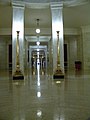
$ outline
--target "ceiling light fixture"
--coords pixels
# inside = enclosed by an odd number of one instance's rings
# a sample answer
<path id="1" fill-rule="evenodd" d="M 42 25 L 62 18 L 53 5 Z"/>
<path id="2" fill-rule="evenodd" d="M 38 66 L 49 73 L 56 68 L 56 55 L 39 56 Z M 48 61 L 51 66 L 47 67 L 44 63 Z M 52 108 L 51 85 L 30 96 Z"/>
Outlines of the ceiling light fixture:
<path id="1" fill-rule="evenodd" d="M 37 42 L 36 43 L 38 47 L 40 45 L 39 36 L 37 36 Z"/>
<path id="2" fill-rule="evenodd" d="M 39 23 L 39 19 L 37 19 L 37 24 L 36 33 L 39 34 L 40 32 Z"/>
<path id="3" fill-rule="evenodd" d="M 36 44 L 39 46 L 40 44 L 40 42 L 38 40 Z"/>

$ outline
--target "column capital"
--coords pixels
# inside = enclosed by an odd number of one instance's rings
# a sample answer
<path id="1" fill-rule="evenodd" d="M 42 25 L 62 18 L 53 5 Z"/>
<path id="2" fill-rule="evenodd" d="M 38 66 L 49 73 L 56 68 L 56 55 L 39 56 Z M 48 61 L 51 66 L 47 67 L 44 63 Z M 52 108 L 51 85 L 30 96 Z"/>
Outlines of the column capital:
<path id="1" fill-rule="evenodd" d="M 51 9 L 62 9 L 63 7 L 63 2 L 51 2 L 50 5 Z"/>
<path id="2" fill-rule="evenodd" d="M 21 2 L 14 1 L 13 3 L 12 1 L 12 6 L 15 7 L 21 8 L 24 9 L 25 8 L 25 4 Z"/>

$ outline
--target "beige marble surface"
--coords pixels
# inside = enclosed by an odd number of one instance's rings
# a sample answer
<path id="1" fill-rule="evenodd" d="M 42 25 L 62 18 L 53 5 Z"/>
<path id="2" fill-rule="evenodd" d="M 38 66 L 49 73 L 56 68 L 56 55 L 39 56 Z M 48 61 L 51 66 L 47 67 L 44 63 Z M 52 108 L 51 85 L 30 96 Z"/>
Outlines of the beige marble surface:
<path id="1" fill-rule="evenodd" d="M 45 74 L 41 74 L 41 71 L 37 72 L 37 74 L 31 76 L 29 71 L 26 73 L 25 80 L 20 80 L 16 81 L 12 80 L 11 76 L 8 71 L 0 71 L 0 120 L 88 120 L 88 119 L 90 116 L 90 75 L 88 71 L 88 73 L 84 73 L 79 71 L 75 72 L 76 71 L 68 71 L 65 75 L 65 79 L 60 82 L 61 83 L 56 83 L 57 80 L 53 80 L 52 75 Z"/>

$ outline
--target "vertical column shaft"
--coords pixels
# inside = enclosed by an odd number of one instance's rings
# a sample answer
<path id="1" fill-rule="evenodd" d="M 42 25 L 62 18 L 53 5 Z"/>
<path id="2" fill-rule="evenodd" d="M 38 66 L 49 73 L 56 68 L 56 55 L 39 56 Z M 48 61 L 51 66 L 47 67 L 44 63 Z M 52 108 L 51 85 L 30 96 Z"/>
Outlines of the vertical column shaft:
<path id="1" fill-rule="evenodd" d="M 13 3 L 13 9 L 12 24 L 12 67 L 13 65 L 12 69 L 12 73 L 13 75 L 16 69 L 17 64 L 16 66 L 17 62 L 17 54 L 16 56 L 17 52 L 16 53 L 17 50 L 17 46 L 16 48 L 17 44 L 17 30 L 19 33 L 18 43 L 19 47 L 19 56 L 18 61 L 20 65 L 20 69 L 24 75 L 24 5 L 20 5 L 20 4 Z"/>
<path id="2" fill-rule="evenodd" d="M 52 43 L 53 51 L 53 71 L 55 71 L 57 64 L 57 60 L 58 62 L 59 63 L 63 73 L 64 73 L 64 52 L 63 45 L 64 47 L 63 42 L 63 10 L 62 12 L 63 4 L 61 3 L 51 3 L 51 7 L 52 19 L 52 41 L 53 45 Z M 58 50 L 59 49 L 60 49 L 60 51 Z M 59 56 L 59 61 L 58 59 Z M 60 59 L 60 64 L 59 62 Z M 57 40 L 58 38 L 58 42 Z M 58 47 L 58 49 L 57 48 Z"/>

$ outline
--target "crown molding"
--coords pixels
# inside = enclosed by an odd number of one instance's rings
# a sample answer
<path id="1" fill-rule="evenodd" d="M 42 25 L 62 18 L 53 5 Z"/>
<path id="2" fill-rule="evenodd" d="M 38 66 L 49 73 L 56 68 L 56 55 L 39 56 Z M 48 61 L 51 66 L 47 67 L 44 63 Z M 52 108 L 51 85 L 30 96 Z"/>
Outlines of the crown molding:
<path id="1" fill-rule="evenodd" d="M 80 34 L 80 30 L 76 28 L 65 28 L 64 31 L 64 35 L 79 35 Z"/>
<path id="2" fill-rule="evenodd" d="M 51 37 L 52 36 L 40 36 L 39 39 L 40 43 L 42 40 L 42 42 L 46 42 L 50 41 Z M 25 36 L 25 39 L 28 41 L 32 42 L 36 42 L 37 40 L 37 36 Z"/>
<path id="3" fill-rule="evenodd" d="M 10 29 L 12 28 L 3 28 L 1 29 L 0 30 L 0 35 L 11 35 L 12 30 Z"/>
<path id="4" fill-rule="evenodd" d="M 63 2 L 52 2 L 50 3 L 51 9 L 62 9 L 63 7 Z"/>
<path id="5" fill-rule="evenodd" d="M 90 33 L 90 25 L 86 26 L 83 26 L 81 27 L 82 31 L 82 33 Z"/>

